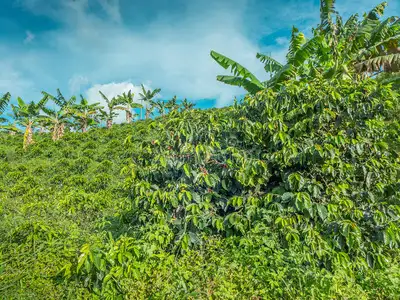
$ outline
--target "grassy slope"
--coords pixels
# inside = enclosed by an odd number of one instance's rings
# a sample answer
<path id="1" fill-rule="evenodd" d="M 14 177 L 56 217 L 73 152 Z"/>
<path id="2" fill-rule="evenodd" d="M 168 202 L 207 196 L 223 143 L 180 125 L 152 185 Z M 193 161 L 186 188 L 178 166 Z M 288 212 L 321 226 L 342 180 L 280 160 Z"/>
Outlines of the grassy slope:
<path id="1" fill-rule="evenodd" d="M 72 277 L 66 282 L 59 272 L 64 266 L 76 262 L 81 248 L 85 243 L 104 245 L 109 242 L 111 233 L 114 239 L 123 239 L 120 235 L 135 236 L 129 229 L 129 207 L 128 192 L 124 185 L 124 176 L 120 174 L 121 168 L 128 163 L 136 142 L 155 138 L 147 135 L 146 122 L 139 122 L 133 125 L 114 126 L 113 130 L 95 129 L 86 134 L 69 133 L 59 142 L 53 144 L 49 135 L 35 136 L 36 142 L 26 153 L 21 150 L 22 136 L 0 135 L 0 251 L 0 295 L 6 299 L 27 298 L 37 299 L 90 298 L 96 291 L 85 288 L 85 281 Z M 242 245 L 233 238 L 222 240 L 213 237 L 199 250 L 189 252 L 178 259 L 166 252 L 160 250 L 157 255 L 147 254 L 155 251 L 150 249 L 138 263 L 137 273 L 126 275 L 118 284 L 118 290 L 102 291 L 102 296 L 123 294 L 128 298 L 182 298 L 189 296 L 207 300 L 212 294 L 214 298 L 247 299 L 251 297 L 275 298 L 279 297 L 292 298 L 314 297 L 323 299 L 327 297 L 370 298 L 393 297 L 400 294 L 400 270 L 396 265 L 384 271 L 367 271 L 362 274 L 351 274 L 331 273 L 298 265 L 299 258 L 293 253 L 277 248 L 273 251 L 264 245 L 265 239 L 258 246 L 256 240 L 247 246 L 244 238 Z M 135 138 L 130 149 L 123 145 L 125 137 L 133 132 Z M 110 247 L 104 246 L 105 251 L 110 251 Z"/>
<path id="2" fill-rule="evenodd" d="M 11 137 L 2 135 L 0 153 L 2 160 L 0 170 L 1 211 L 0 234 L 2 242 L 3 270 L 1 288 L 11 295 L 18 292 L 25 296 L 36 291 L 54 297 L 60 293 L 59 289 L 55 288 L 51 279 L 66 262 L 76 256 L 76 252 L 83 243 L 101 240 L 105 233 L 98 229 L 104 219 L 112 218 L 124 196 L 118 189 L 119 173 L 125 159 L 123 147 L 124 137 L 132 128 L 122 126 L 108 132 L 102 129 L 94 130 L 87 134 L 67 134 L 62 141 L 53 144 L 48 135 L 36 137 L 37 142 L 27 153 L 21 151 L 22 136 Z"/>

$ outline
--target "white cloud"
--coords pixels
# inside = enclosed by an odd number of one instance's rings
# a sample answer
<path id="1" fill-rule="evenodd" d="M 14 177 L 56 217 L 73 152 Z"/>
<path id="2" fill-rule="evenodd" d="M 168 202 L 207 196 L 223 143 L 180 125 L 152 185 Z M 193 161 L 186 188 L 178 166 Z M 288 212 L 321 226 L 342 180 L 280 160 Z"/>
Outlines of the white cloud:
<path id="1" fill-rule="evenodd" d="M 160 16 L 145 28 L 137 30 L 115 23 L 119 18 L 118 1 L 98 0 L 110 18 L 103 19 L 87 11 L 87 1 L 77 0 L 63 3 L 63 11 L 65 26 L 60 29 L 45 33 L 42 38 L 49 43 L 49 49 L 36 54 L 43 63 L 41 68 L 61 81 L 61 76 L 65 77 L 72 92 L 88 82 L 95 83 L 118 81 L 122 82 L 130 78 L 139 83 L 151 80 L 154 88 L 160 87 L 167 97 L 177 94 L 177 97 L 194 99 L 217 98 L 217 105 L 222 106 L 230 103 L 235 95 L 243 94 L 243 89 L 225 85 L 215 80 L 218 74 L 230 74 L 229 70 L 224 70 L 209 55 L 211 48 L 240 62 L 261 78 L 265 78 L 262 64 L 254 57 L 259 47 L 247 38 L 241 28 L 242 14 L 239 9 L 226 10 L 222 5 L 213 10 L 211 6 L 209 11 L 193 10 L 172 22 L 166 17 Z M 54 8 L 49 5 L 45 10 L 52 16 Z M 84 80 L 73 74 L 86 74 Z M 64 75 L 60 75 L 60 69 L 54 67 L 62 64 L 62 71 Z M 53 89 L 57 87 L 42 87 L 46 89 Z"/>
<path id="2" fill-rule="evenodd" d="M 73 75 L 75 76 L 71 77 L 68 83 L 69 85 L 69 90 L 71 94 L 76 94 L 81 93 L 81 86 L 84 86 L 88 84 L 89 83 L 89 79 L 85 76 L 79 75 Z"/>
<path id="3" fill-rule="evenodd" d="M 242 93 L 243 90 L 228 86 L 216 81 L 216 74 L 231 74 L 219 66 L 209 55 L 211 49 L 215 50 L 234 59 L 243 64 L 262 78 L 263 74 L 262 65 L 255 57 L 258 47 L 254 45 L 242 34 L 235 27 L 233 17 L 222 14 L 213 16 L 205 23 L 203 19 L 197 23 L 182 22 L 182 24 L 169 25 L 165 24 L 153 24 L 153 28 L 147 31 L 135 32 L 118 28 L 107 28 L 99 29 L 87 25 L 85 33 L 79 32 L 73 36 L 59 35 L 58 42 L 61 47 L 68 47 L 72 50 L 82 48 L 83 51 L 78 54 L 83 57 L 90 56 L 82 60 L 101 62 L 90 75 L 91 81 L 110 81 L 115 79 L 115 75 L 121 76 L 117 79 L 124 80 L 130 77 L 143 81 L 151 79 L 156 87 L 160 87 L 169 94 L 176 94 L 181 97 L 196 98 L 218 98 L 219 104 L 226 104 L 227 100 L 221 100 L 222 96 L 231 98 L 238 93 Z M 219 27 L 220 23 L 225 23 L 225 27 Z"/>
<path id="4" fill-rule="evenodd" d="M 30 95 L 26 92 L 30 90 L 34 87 L 33 82 L 25 77 L 18 71 L 16 69 L 10 62 L 0 60 L 0 94 L 3 94 L 9 91 L 15 99 L 18 96 L 24 97 Z"/>
<path id="5" fill-rule="evenodd" d="M 141 13 L 136 4 L 131 6 L 132 12 L 118 0 L 92 0 L 89 6 L 89 0 L 61 1 L 37 0 L 17 0 L 36 14 L 45 15 L 61 23 L 58 29 L 42 33 L 36 33 L 36 39 L 43 41 L 41 50 L 31 49 L 27 52 L 11 51 L 12 45 L 4 52 L 7 59 L 24 62 L 24 68 L 14 68 L 22 80 L 22 85 L 31 90 L 33 82 L 38 89 L 53 90 L 59 86 L 62 90 L 69 88 L 71 93 L 83 92 L 88 84 L 93 84 L 87 93 L 92 95 L 91 100 L 98 96 L 98 88 L 120 92 L 130 88 L 134 89 L 139 83 L 151 80 L 151 87 L 161 88 L 164 96 L 169 97 L 176 94 L 178 98 L 199 99 L 217 98 L 217 107 L 232 103 L 234 95 L 240 95 L 244 93 L 243 89 L 226 85 L 216 80 L 216 75 L 230 74 L 229 70 L 225 70 L 212 59 L 209 54 L 210 50 L 214 50 L 234 59 L 246 67 L 261 80 L 267 79 L 263 66 L 254 56 L 260 51 L 271 55 L 280 62 L 284 63 L 288 38 L 278 37 L 272 45 L 259 48 L 258 41 L 248 38 L 254 33 L 266 32 L 296 24 L 302 32 L 308 33 L 312 25 L 318 24 L 319 12 L 318 5 L 314 3 L 309 6 L 298 0 L 292 0 L 283 6 L 277 1 L 261 7 L 248 0 L 216 1 L 187 1 L 181 14 L 169 14 L 153 9 L 150 21 L 140 26 L 128 26 L 123 18 L 124 14 L 134 20 L 134 16 Z M 102 10 L 103 16 L 96 14 L 91 10 L 93 2 Z M 25 69 L 29 67 L 33 76 L 28 78 Z M 369 7 L 371 0 L 365 0 L 369 3 L 356 8 Z M 271 5 L 279 8 L 276 12 L 271 12 Z M 251 11 L 247 10 L 251 2 L 255 5 Z M 268 22 L 264 22 L 262 15 L 268 16 Z M 16 84 L 7 76 L 8 84 Z M 394 0 L 389 3 L 389 8 L 393 8 Z M 357 0 L 349 0 L 355 7 Z M 249 34 L 253 27 L 258 30 Z M 145 3 L 155 3 L 149 0 Z"/>
<path id="6" fill-rule="evenodd" d="M 29 31 L 26 31 L 26 36 L 24 40 L 24 43 L 27 44 L 33 41 L 35 37 L 35 35 Z"/>

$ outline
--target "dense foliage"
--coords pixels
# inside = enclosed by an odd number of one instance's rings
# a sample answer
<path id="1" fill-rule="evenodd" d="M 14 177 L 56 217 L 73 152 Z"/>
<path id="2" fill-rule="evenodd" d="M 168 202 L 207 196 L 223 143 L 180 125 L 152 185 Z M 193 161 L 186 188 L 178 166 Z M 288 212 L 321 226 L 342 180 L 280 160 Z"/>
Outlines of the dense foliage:
<path id="1" fill-rule="evenodd" d="M 129 298 L 278 298 L 394 298 L 400 294 L 399 249 L 399 145 L 399 96 L 390 87 L 371 80 L 356 83 L 342 81 L 333 86 L 318 78 L 311 82 L 289 82 L 278 92 L 267 90 L 225 109 L 174 111 L 166 117 L 115 126 L 111 130 L 93 129 L 86 133 L 68 133 L 54 144 L 50 134 L 36 134 L 37 142 L 24 152 L 20 146 L 22 136 L 1 135 L 1 212 L 0 227 L 1 247 L 0 290 L 6 297 L 39 298 L 47 296 L 77 298 L 96 295 L 112 299 L 118 295 Z"/>
<path id="2" fill-rule="evenodd" d="M 246 68 L 233 60 L 215 51 L 211 51 L 210 56 L 225 69 L 230 68 L 234 76 L 218 75 L 217 80 L 230 85 L 241 86 L 250 93 L 254 94 L 267 88 L 278 89 L 287 80 L 298 78 L 306 78 L 311 80 L 321 75 L 328 81 L 339 78 L 356 80 L 360 78 L 373 77 L 382 82 L 400 84 L 400 20 L 398 16 L 383 17 L 387 2 L 380 3 L 360 19 L 358 14 L 354 14 L 344 21 L 335 8 L 335 0 L 320 0 L 320 23 L 313 31 L 312 37 L 308 38 L 297 28 L 293 27 L 285 64 L 280 63 L 268 55 L 257 52 L 256 56 L 264 65 L 264 69 L 271 76 L 267 81 L 261 81 Z"/>
<path id="3" fill-rule="evenodd" d="M 321 22 L 309 41 L 294 27 L 285 66 L 262 54 L 257 55 L 273 75 L 269 81 L 261 82 L 239 64 L 215 52 L 210 53 L 223 68 L 231 67 L 236 77 L 218 77 L 225 83 L 244 86 L 250 94 L 224 109 L 196 110 L 188 100 L 178 101 L 175 96 L 167 102 L 153 100 L 160 90 L 147 90 L 142 86 L 141 100 L 145 105 L 136 103 L 131 92 L 109 99 L 100 91 L 108 110 L 82 97 L 77 103 L 75 96 L 67 100 L 58 89 L 56 97 L 44 92 L 40 102 L 26 102 L 20 98 L 11 104 L 13 121 L 3 117 L 12 97 L 6 92 L 0 99 L 0 296 L 6 299 L 349 299 L 398 299 L 400 294 L 400 103 L 398 84 L 399 56 L 399 17 L 393 17 L 380 21 L 386 2 L 378 5 L 360 20 L 354 15 L 344 24 L 334 8 L 335 1 L 321 1 Z M 117 109 L 126 112 L 126 124 L 113 124 Z M 145 107 L 145 119 L 133 122 L 136 109 Z M 52 110 L 46 106 L 52 100 L 58 107 Z M 160 116 L 151 119 L 154 109 L 158 110 Z M 97 128 L 102 121 L 106 122 L 106 128 Z"/>

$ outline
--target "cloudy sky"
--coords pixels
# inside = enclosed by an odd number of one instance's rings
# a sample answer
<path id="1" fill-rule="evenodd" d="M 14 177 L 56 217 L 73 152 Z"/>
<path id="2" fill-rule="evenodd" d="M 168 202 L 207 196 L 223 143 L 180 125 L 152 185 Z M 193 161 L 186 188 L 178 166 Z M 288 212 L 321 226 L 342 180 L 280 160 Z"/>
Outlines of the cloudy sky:
<path id="1" fill-rule="evenodd" d="M 255 59 L 256 52 L 268 53 L 283 62 L 292 25 L 307 33 L 319 22 L 319 1 L 313 0 L 144 0 L 0 0 L 0 94 L 10 91 L 14 97 L 19 96 L 28 100 L 39 100 L 42 89 L 53 94 L 58 87 L 67 96 L 83 94 L 92 102 L 99 101 L 98 89 L 111 97 L 130 89 L 138 93 L 138 86 L 142 83 L 151 88 L 162 88 L 161 97 L 167 99 L 174 95 L 196 102 L 198 107 L 208 107 L 230 105 L 234 96 L 245 94 L 242 89 L 224 85 L 214 79 L 219 74 L 230 74 L 213 61 L 209 54 L 211 49 L 229 56 L 247 67 L 262 79 L 266 78 L 261 63 Z M 364 13 L 380 2 L 373 0 L 337 0 L 336 8 L 345 17 L 355 12 Z M 385 16 L 400 15 L 400 0 L 390 0 Z"/>

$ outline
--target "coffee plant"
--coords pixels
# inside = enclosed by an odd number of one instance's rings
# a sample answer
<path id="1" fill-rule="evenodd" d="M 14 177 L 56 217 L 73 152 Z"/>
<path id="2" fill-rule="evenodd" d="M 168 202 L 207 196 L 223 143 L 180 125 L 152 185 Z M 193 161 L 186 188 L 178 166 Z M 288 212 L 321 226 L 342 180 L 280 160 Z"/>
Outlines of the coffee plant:
<path id="1" fill-rule="evenodd" d="M 126 298 L 130 299 L 165 298 L 220 299 L 333 298 L 392 299 L 400 295 L 399 244 L 399 121 L 399 94 L 389 86 L 369 79 L 360 82 L 344 81 L 328 84 L 322 77 L 310 82 L 287 82 L 279 91 L 265 90 L 223 109 L 175 111 L 164 117 L 123 125 L 114 125 L 112 129 L 92 129 L 89 134 L 66 132 L 64 138 L 54 143 L 50 133 L 35 136 L 35 144 L 24 152 L 20 147 L 22 136 L 2 134 L 0 152 L 4 154 L 0 164 L 0 233 L 1 237 L 0 292 L 7 298 Z"/>
<path id="2" fill-rule="evenodd" d="M 234 76 L 217 76 L 220 82 L 243 87 L 250 93 L 229 107 L 205 110 L 195 109 L 193 103 L 174 97 L 166 103 L 153 99 L 160 89 L 144 91 L 140 96 L 145 105 L 135 103 L 131 91 L 109 100 L 101 91 L 110 111 L 82 97 L 66 99 L 58 89 L 56 97 L 43 91 L 43 98 L 37 103 L 19 99 L 16 106 L 8 92 L 0 98 L 0 299 L 400 299 L 400 153 L 399 36 L 400 25 L 398 17 L 381 18 L 388 3 L 381 3 L 360 19 L 354 14 L 344 23 L 334 8 L 335 1 L 321 1 L 321 20 L 309 40 L 294 26 L 285 65 L 264 54 L 256 54 L 272 77 L 263 83 L 241 65 L 215 51 L 211 51 L 212 58 L 225 69 L 230 68 Z M 126 124 L 114 124 L 115 110 L 125 110 Z M 14 120 L 1 118 L 10 103 Z M 47 109 L 48 101 L 54 102 L 58 109 Z M 140 120 L 136 120 L 135 109 L 141 109 Z M 156 108 L 160 116 L 150 118 Z"/>

